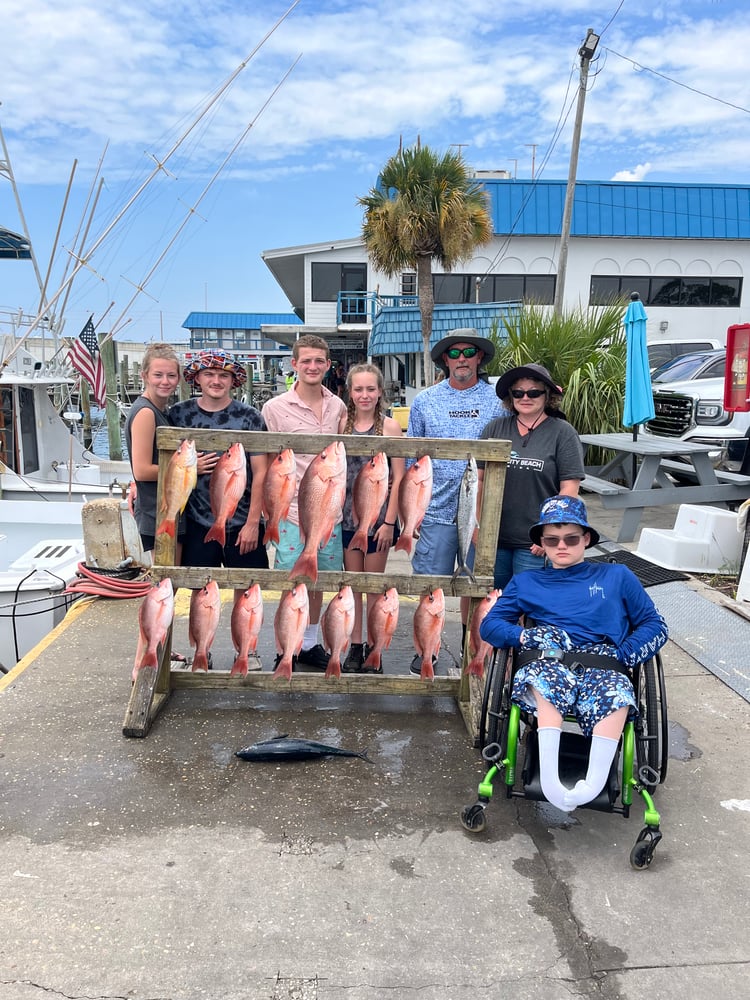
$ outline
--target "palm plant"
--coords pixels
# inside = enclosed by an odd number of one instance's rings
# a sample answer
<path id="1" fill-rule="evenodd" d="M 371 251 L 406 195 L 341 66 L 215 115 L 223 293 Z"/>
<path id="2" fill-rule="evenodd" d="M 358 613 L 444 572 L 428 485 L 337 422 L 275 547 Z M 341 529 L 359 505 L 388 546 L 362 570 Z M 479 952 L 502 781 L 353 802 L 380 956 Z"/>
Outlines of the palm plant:
<path id="1" fill-rule="evenodd" d="M 493 329 L 491 335 L 496 345 L 496 354 L 487 367 L 490 374 L 499 375 L 511 368 L 531 362 L 543 364 L 564 389 L 562 409 L 578 433 L 604 433 L 622 431 L 622 427 L 626 358 L 626 341 L 623 325 L 624 303 L 614 302 L 598 309 L 578 309 L 559 316 L 550 310 L 533 304 L 525 306 L 519 316 L 503 321 L 502 327 Z M 603 461 L 603 455 L 590 456 Z"/>
<path id="2" fill-rule="evenodd" d="M 400 149 L 384 165 L 375 187 L 357 202 L 365 208 L 362 232 L 369 257 L 375 267 L 390 277 L 395 277 L 408 267 L 416 270 L 423 345 L 425 378 L 428 384 L 432 383 L 433 369 L 430 356 L 430 340 L 434 307 L 432 276 L 432 261 L 436 261 L 447 271 L 472 256 L 475 248 L 491 241 L 493 230 L 487 196 L 480 184 L 474 181 L 460 155 L 450 152 L 441 155 L 418 141 L 414 147 Z"/>

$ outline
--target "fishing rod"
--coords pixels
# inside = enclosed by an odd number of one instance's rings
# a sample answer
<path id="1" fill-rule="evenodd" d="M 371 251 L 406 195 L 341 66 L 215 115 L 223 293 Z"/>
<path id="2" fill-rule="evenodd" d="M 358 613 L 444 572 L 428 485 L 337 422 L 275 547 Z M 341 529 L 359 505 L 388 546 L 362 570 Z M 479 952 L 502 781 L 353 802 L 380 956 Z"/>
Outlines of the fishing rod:
<path id="1" fill-rule="evenodd" d="M 161 160 L 154 157 L 156 165 L 108 226 L 96 240 L 85 256 L 76 258 L 76 263 L 71 273 L 48 302 L 48 308 L 52 307 L 68 288 L 80 270 L 85 266 L 89 266 L 89 261 L 129 210 L 159 173 L 163 171 L 168 162 L 210 110 L 228 90 L 260 49 L 302 0 L 295 0 L 260 41 L 210 98 L 188 127 Z M 17 351 L 36 329 L 44 318 L 41 312 L 30 325 L 23 338 L 17 341 L 9 355 L 0 364 L 0 375 Z"/>
<path id="2" fill-rule="evenodd" d="M 189 208 L 187 214 L 158 258 L 144 278 L 139 284 L 134 284 L 136 291 L 121 313 L 113 323 L 110 330 L 101 341 L 105 343 L 116 336 L 120 329 L 120 325 L 125 315 L 151 279 L 159 266 L 167 255 L 188 223 L 197 212 L 198 207 L 209 192 L 220 175 L 229 163 L 265 110 L 286 81 L 302 57 L 301 52 L 271 92 L 254 117 L 244 130 L 202 191 L 193 206 Z"/>

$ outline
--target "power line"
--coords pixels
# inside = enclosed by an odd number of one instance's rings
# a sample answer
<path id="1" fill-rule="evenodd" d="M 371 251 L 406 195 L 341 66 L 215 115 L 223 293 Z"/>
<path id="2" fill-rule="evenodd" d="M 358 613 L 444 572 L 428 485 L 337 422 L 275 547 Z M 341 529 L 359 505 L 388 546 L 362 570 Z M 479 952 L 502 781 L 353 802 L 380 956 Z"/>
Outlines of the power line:
<path id="1" fill-rule="evenodd" d="M 744 113 L 750 114 L 750 109 L 735 104 L 707 93 L 676 80 L 661 72 L 646 66 L 610 48 L 605 47 L 607 51 L 629 63 L 636 69 L 645 71 L 663 79 L 677 86 L 703 97 Z"/>

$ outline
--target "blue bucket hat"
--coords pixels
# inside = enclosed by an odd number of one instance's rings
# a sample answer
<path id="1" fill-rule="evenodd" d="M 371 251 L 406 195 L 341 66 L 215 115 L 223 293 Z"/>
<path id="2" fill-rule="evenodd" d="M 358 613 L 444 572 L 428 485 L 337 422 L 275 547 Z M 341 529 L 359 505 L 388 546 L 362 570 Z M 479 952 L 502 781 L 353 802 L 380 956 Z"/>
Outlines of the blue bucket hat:
<path id="1" fill-rule="evenodd" d="M 586 548 L 596 545 L 600 539 L 599 533 L 588 524 L 586 507 L 583 501 L 576 497 L 557 495 L 544 501 L 540 508 L 539 521 L 529 529 L 529 536 L 534 544 L 539 545 L 544 525 L 577 524 L 590 533 L 590 539 Z"/>

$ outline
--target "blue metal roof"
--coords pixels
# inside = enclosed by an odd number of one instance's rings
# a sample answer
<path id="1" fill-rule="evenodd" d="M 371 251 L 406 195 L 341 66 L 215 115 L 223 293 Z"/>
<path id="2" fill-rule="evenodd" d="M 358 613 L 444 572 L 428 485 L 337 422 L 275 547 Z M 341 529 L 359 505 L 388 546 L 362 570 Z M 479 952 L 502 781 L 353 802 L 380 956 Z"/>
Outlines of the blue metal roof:
<path id="1" fill-rule="evenodd" d="M 572 236 L 728 239 L 750 239 L 750 187 L 728 185 L 672 184 L 578 181 L 576 185 L 571 226 Z M 566 185 L 564 181 L 508 180 L 483 181 L 490 197 L 494 230 L 495 234 L 538 235 L 560 236 Z"/>
<path id="2" fill-rule="evenodd" d="M 191 312 L 181 327 L 192 330 L 201 329 L 254 330 L 260 329 L 264 325 L 301 325 L 301 320 L 293 313 L 233 313 Z"/>
<path id="3" fill-rule="evenodd" d="M 420 312 L 417 306 L 383 307 L 375 317 L 369 341 L 369 353 L 374 356 L 382 356 L 405 353 L 417 353 L 423 350 Z M 476 328 L 478 336 L 489 337 L 493 324 L 505 317 L 512 318 L 521 311 L 521 303 L 482 303 L 457 305 L 436 304 L 434 308 L 431 342 L 433 346 L 452 329 L 471 327 Z"/>

